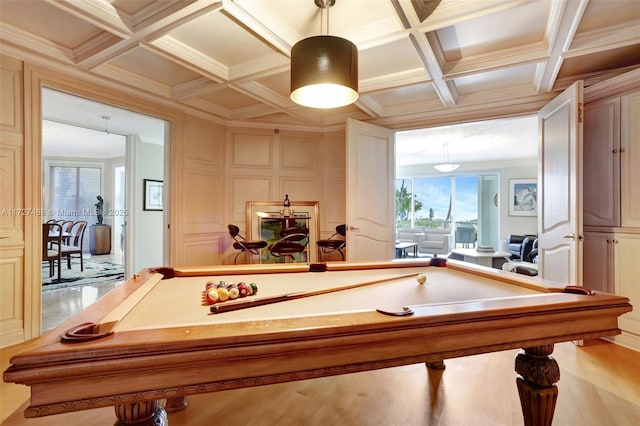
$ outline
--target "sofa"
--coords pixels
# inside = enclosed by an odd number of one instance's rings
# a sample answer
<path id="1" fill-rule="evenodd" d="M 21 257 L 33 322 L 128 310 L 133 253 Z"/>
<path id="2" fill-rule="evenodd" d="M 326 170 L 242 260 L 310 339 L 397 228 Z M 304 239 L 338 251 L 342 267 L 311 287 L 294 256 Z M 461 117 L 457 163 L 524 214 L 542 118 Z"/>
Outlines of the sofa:
<path id="1" fill-rule="evenodd" d="M 429 228 L 416 227 L 412 228 L 396 228 L 396 240 L 399 242 L 413 242 L 417 243 L 418 253 L 427 255 L 448 254 L 454 246 L 454 236 L 450 229 L 435 229 Z"/>

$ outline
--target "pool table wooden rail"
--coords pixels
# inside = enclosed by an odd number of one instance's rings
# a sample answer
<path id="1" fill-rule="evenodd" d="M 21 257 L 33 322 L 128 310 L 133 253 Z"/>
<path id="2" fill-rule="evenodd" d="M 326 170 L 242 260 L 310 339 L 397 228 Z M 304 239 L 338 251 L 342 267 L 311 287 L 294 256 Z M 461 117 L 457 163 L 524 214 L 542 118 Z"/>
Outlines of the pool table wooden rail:
<path id="1" fill-rule="evenodd" d="M 328 376 L 415 363 L 437 363 L 448 358 L 516 348 L 546 348 L 558 342 L 593 338 L 618 334 L 617 317 L 631 310 L 628 299 L 607 294 L 583 295 L 561 293 L 557 284 L 547 286 L 528 279 L 514 278 L 521 285 L 538 287 L 540 294 L 461 302 L 444 303 L 412 307 L 415 315 L 404 317 L 390 317 L 374 311 L 335 312 L 324 315 L 217 324 L 117 332 L 101 341 L 69 344 L 60 343 L 59 335 L 64 330 L 85 321 L 100 323 L 102 318 L 148 280 L 161 280 L 161 275 L 143 270 L 138 278 L 129 280 L 95 304 L 38 341 L 28 352 L 14 356 L 3 380 L 31 386 L 32 398 L 24 416 L 33 417 L 113 405 L 121 407 L 133 402 L 152 402 L 166 398 L 172 401 L 194 394 Z M 487 271 L 480 267 L 481 273 L 499 281 L 514 280 L 513 274 Z M 198 274 L 196 268 L 175 268 L 176 276 Z M 199 271 L 205 274 L 221 274 L 224 268 L 207 268 Z M 448 267 L 460 270 L 466 269 L 452 262 Z M 474 267 L 467 270 L 477 275 L 478 270 Z M 353 266 L 366 268 L 366 263 Z"/>

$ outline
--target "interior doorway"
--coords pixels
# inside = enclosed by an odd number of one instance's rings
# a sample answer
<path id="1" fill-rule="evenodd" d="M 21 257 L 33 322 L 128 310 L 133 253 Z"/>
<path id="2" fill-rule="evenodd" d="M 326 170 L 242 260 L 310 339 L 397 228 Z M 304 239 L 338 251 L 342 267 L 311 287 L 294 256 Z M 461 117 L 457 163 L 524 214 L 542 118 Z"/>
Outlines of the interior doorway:
<path id="1" fill-rule="evenodd" d="M 68 219 L 85 220 L 87 225 L 82 257 L 92 268 L 68 268 L 65 261 L 61 262 L 62 279 L 50 286 L 43 285 L 42 311 L 43 329 L 47 329 L 45 319 L 50 326 L 55 326 L 55 320 L 62 321 L 92 303 L 108 291 L 102 288 L 112 276 L 111 272 L 119 267 L 120 279 L 112 280 L 117 285 L 140 268 L 139 263 L 162 264 L 164 256 L 164 215 L 162 211 L 144 211 L 143 206 L 143 178 L 164 181 L 165 151 L 168 147 L 168 125 L 166 121 L 45 87 L 42 91 L 42 143 L 43 209 L 53 217 L 65 212 L 71 215 Z M 82 197 L 77 197 L 73 209 L 61 209 L 52 203 L 51 164 L 62 165 L 71 169 L 85 168 L 96 171 L 91 188 L 87 179 L 82 177 L 77 178 L 78 192 L 88 192 Z M 59 197 L 63 207 L 67 201 L 68 192 L 63 184 Z M 154 240 L 153 251 L 135 241 Z M 47 311 L 61 310 L 66 317 L 52 318 Z M 56 298 L 45 297 L 45 293 L 54 290 L 60 294 Z M 70 311 L 63 306 L 74 306 L 76 311 Z M 47 305 L 50 303 L 64 305 L 59 307 Z M 102 214 L 98 220 L 98 208 Z"/>

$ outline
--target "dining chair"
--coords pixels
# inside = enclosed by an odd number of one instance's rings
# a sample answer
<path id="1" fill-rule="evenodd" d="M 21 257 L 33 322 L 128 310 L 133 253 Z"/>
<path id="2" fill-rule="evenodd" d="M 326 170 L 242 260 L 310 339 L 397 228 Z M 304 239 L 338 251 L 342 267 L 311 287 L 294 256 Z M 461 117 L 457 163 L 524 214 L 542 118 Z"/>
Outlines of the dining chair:
<path id="1" fill-rule="evenodd" d="M 239 250 L 234 259 L 234 264 L 236 264 L 238 256 L 243 253 L 247 253 L 249 257 L 249 263 L 252 263 L 252 259 L 253 255 L 258 256 L 261 262 L 261 254 L 263 248 L 267 247 L 267 242 L 262 240 L 248 240 L 239 233 L 239 227 L 232 224 L 228 224 L 228 229 L 230 236 L 234 239 L 233 247 L 237 250 Z"/>
<path id="2" fill-rule="evenodd" d="M 57 273 L 57 279 L 61 280 L 61 259 L 62 259 L 60 247 L 62 246 L 62 226 L 56 223 L 42 223 L 42 262 L 49 262 L 49 277 L 53 277 L 54 273 L 55 262 L 57 261 L 58 270 Z M 57 249 L 55 249 L 48 244 L 53 241 L 57 245 Z"/>
<path id="3" fill-rule="evenodd" d="M 320 250 L 319 257 L 320 258 L 322 254 L 330 254 L 336 251 L 340 253 L 342 260 L 345 260 L 345 256 L 343 250 L 346 246 L 346 227 L 345 223 L 340 225 L 336 226 L 334 234 L 327 239 L 322 239 L 317 241 L 317 245 Z"/>
<path id="4" fill-rule="evenodd" d="M 73 225 L 76 222 L 73 220 L 66 220 L 62 226 L 63 227 L 62 232 L 63 244 L 69 244 L 69 240 L 71 235 L 72 235 L 72 231 Z"/>
<path id="5" fill-rule="evenodd" d="M 67 261 L 67 268 L 71 270 L 71 257 L 74 255 L 78 255 L 80 260 L 81 271 L 83 271 L 83 246 L 84 234 L 87 223 L 86 221 L 78 221 L 73 223 L 70 233 L 68 244 L 63 244 L 61 247 L 61 254 Z"/>

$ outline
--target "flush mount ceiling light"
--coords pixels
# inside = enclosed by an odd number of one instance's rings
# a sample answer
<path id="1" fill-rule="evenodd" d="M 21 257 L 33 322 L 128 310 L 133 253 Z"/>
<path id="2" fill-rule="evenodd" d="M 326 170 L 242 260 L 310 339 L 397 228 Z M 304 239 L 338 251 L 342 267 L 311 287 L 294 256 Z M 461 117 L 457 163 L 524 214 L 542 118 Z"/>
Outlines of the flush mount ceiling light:
<path id="1" fill-rule="evenodd" d="M 306 38 L 295 44 L 291 51 L 291 100 L 299 105 L 315 108 L 335 108 L 348 105 L 356 101 L 358 97 L 358 54 L 357 47 L 350 41 L 342 38 L 328 35 L 329 19 L 329 8 L 334 5 L 336 0 L 314 0 L 315 5 L 321 9 L 321 25 L 325 10 L 327 17 L 327 35 L 323 35 Z"/>
<path id="2" fill-rule="evenodd" d="M 432 166 L 438 171 L 446 173 L 454 171 L 460 167 L 460 164 L 449 163 L 449 154 L 448 143 L 443 144 L 444 159 L 444 163 Z"/>

